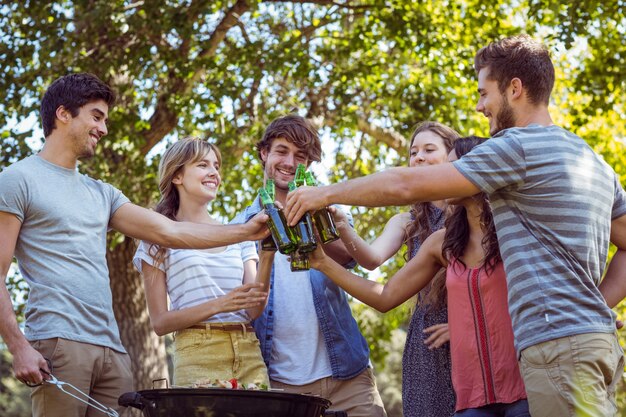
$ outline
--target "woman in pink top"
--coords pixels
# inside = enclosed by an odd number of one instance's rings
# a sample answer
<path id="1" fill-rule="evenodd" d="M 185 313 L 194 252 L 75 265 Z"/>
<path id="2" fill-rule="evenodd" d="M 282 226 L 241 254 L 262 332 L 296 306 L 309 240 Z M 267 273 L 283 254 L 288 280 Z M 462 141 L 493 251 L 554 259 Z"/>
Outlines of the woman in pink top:
<path id="1" fill-rule="evenodd" d="M 528 405 L 513 343 L 513 334 L 508 310 L 506 281 L 488 200 L 485 194 L 478 194 L 468 198 L 450 199 L 446 203 L 457 206 L 446 221 L 446 228 L 436 232 L 426 239 L 416 256 L 401 268 L 385 285 L 363 279 L 344 269 L 317 249 L 311 258 L 312 267 L 321 271 L 349 293 L 365 303 L 383 312 L 401 304 L 426 286 L 441 268 L 446 268 L 446 285 L 448 292 L 448 307 L 453 386 L 457 397 L 455 416 L 470 417 L 529 417 Z M 457 140 L 448 159 L 454 161 L 482 142 L 483 138 L 471 136 Z"/>

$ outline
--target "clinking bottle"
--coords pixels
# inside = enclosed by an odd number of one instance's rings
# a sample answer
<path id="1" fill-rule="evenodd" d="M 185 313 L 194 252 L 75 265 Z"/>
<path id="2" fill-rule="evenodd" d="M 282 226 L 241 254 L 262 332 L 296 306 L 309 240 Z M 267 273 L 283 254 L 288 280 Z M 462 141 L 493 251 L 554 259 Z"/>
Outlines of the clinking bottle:
<path id="1" fill-rule="evenodd" d="M 294 227 L 297 233 L 299 239 L 298 244 L 298 251 L 302 253 L 308 253 L 313 251 L 316 249 L 317 245 L 313 228 L 313 222 L 309 213 L 305 213 Z M 290 181 L 288 185 L 290 191 L 294 191 L 297 187 L 294 181 Z"/>
<path id="2" fill-rule="evenodd" d="M 274 241 L 272 234 L 261 241 L 261 246 L 262 250 L 267 251 L 277 251 L 278 249 Z M 268 195 L 272 202 L 275 200 L 275 185 L 273 179 L 266 179 L 265 189 Z"/>
<path id="3" fill-rule="evenodd" d="M 313 212 L 313 220 L 318 232 L 321 242 L 325 244 L 332 242 L 340 238 L 339 237 L 334 220 L 328 209 L 324 207 Z M 317 181 L 311 172 L 306 172 L 305 177 L 306 186 L 318 186 Z"/>
<path id="4" fill-rule="evenodd" d="M 281 209 L 277 208 L 264 187 L 259 190 L 261 201 L 269 218 L 267 223 L 274 241 L 275 245 L 282 254 L 289 254 L 295 251 L 298 246 L 298 239 L 293 229 L 288 226 L 286 219 Z"/>

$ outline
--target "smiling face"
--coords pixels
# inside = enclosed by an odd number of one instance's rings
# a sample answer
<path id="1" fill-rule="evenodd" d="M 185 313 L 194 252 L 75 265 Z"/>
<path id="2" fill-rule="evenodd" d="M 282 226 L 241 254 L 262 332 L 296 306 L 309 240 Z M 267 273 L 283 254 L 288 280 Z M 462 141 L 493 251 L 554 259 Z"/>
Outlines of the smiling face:
<path id="1" fill-rule="evenodd" d="M 80 108 L 78 114 L 74 117 L 66 110 L 61 106 L 58 111 L 58 117 L 67 117 L 67 136 L 70 141 L 70 145 L 73 153 L 79 158 L 88 158 L 94 156 L 96 147 L 101 138 L 108 133 L 107 125 L 108 117 L 108 106 L 102 99 L 88 103 Z"/>
<path id="2" fill-rule="evenodd" d="M 185 199 L 192 199 L 197 200 L 202 204 L 206 204 L 216 198 L 217 193 L 221 180 L 219 159 L 214 151 L 211 150 L 198 161 L 186 163 L 180 172 L 173 178 L 172 183 L 177 187 L 181 202 Z"/>
<path id="3" fill-rule="evenodd" d="M 478 85 L 479 99 L 475 109 L 483 114 L 489 119 L 489 133 L 492 136 L 502 130 L 515 126 L 515 118 L 513 110 L 507 98 L 505 93 L 500 92 L 497 81 L 489 79 L 489 67 L 480 70 L 478 74 Z"/>
<path id="4" fill-rule="evenodd" d="M 294 179 L 295 172 L 297 167 L 300 163 L 308 166 L 307 152 L 296 145 L 283 138 L 277 138 L 272 141 L 269 150 L 261 150 L 260 154 L 264 164 L 265 179 L 273 179 L 277 190 L 288 191 L 288 182 Z"/>
<path id="5" fill-rule="evenodd" d="M 433 131 L 426 130 L 417 134 L 413 139 L 410 149 L 409 167 L 441 164 L 447 161 L 447 151 L 443 139 Z"/>

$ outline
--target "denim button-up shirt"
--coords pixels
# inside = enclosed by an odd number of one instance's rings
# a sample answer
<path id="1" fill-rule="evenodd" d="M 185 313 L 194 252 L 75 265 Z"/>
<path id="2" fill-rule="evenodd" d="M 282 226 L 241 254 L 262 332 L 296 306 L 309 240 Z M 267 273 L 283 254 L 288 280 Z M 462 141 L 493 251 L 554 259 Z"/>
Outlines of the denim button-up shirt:
<path id="1" fill-rule="evenodd" d="M 345 292 L 320 271 L 310 268 L 309 275 L 311 283 L 314 305 L 329 357 L 332 371 L 332 377 L 338 379 L 350 379 L 361 373 L 369 365 L 369 349 L 366 341 L 362 335 L 355 320 L 352 315 Z M 253 322 L 256 334 L 260 342 L 263 358 L 269 369 L 270 363 L 274 325 L 274 293 L 271 289 L 274 285 L 274 268 L 272 268 L 270 279 L 270 290 L 267 305 L 260 317 Z M 262 209 L 258 197 L 252 205 L 248 207 L 230 222 L 234 224 L 246 222 Z"/>

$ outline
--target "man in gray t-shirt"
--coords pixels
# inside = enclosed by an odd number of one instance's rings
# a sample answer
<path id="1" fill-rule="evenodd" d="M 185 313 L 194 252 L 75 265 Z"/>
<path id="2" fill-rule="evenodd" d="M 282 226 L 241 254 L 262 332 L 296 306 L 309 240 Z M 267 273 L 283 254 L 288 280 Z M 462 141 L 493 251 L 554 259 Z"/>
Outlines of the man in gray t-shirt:
<path id="1" fill-rule="evenodd" d="M 289 194 L 285 209 L 291 223 L 306 211 L 334 203 L 367 206 L 398 205 L 456 197 L 467 197 L 482 191 L 490 197 L 509 290 L 509 305 L 520 362 L 532 416 L 614 415 L 615 411 L 615 389 L 623 370 L 623 354 L 615 333 L 615 315 L 611 310 L 626 294 L 626 194 L 613 170 L 579 137 L 553 124 L 547 107 L 554 82 L 554 69 L 547 49 L 527 36 L 521 35 L 495 42 L 480 50 L 475 59 L 480 97 L 476 109 L 488 118 L 492 138 L 452 164 L 412 168 L 396 168 L 354 180 L 315 189 L 299 189 Z M 610 240 L 618 249 L 603 279 Z"/>
<path id="2" fill-rule="evenodd" d="M 45 140 L 44 148 L 36 155 L 15 163 L 0 173 L 0 329 L 0 334 L 13 356 L 13 371 L 19 380 L 32 385 L 41 383 L 50 371 L 60 380 L 70 383 L 106 406 L 120 411 L 116 401 L 120 394 L 133 389 L 130 361 L 121 342 L 113 312 L 106 257 L 106 234 L 110 227 L 129 236 L 173 248 L 206 248 L 222 246 L 246 240 L 255 240 L 267 236 L 266 215 L 260 214 L 246 224 L 225 226 L 174 222 L 158 213 L 133 205 L 118 189 L 77 172 L 77 160 L 93 156 L 97 143 L 107 132 L 106 122 L 109 108 L 114 102 L 114 94 L 108 86 L 91 74 L 73 74 L 57 79 L 49 88 L 42 99 L 41 110 Z M 44 384 L 32 389 L 33 416 L 61 417 L 85 415 L 87 406 L 72 399 L 51 385 Z M 30 289 L 26 311 L 25 334 L 19 329 L 5 281 L 13 256 L 17 259 L 19 268 Z"/>

